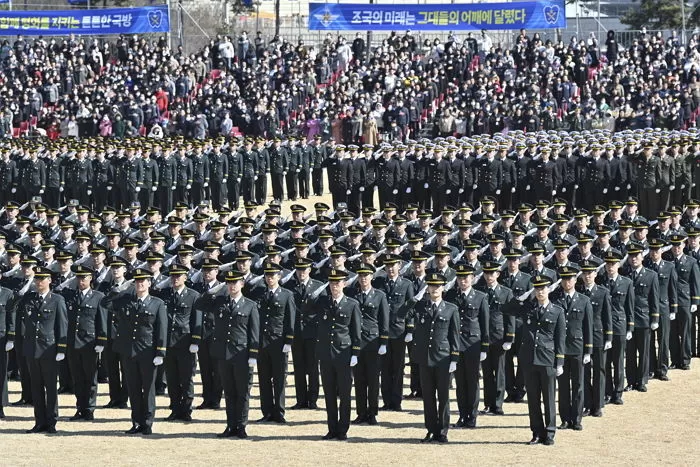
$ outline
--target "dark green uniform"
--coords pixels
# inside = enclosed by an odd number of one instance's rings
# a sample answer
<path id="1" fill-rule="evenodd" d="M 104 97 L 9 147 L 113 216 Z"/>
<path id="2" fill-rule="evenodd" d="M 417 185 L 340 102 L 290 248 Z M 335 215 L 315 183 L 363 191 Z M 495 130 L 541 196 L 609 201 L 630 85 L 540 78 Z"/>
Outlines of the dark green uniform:
<path id="1" fill-rule="evenodd" d="M 584 406 L 593 416 L 597 416 L 604 405 L 606 361 L 607 352 L 604 347 L 607 342 L 612 347 L 613 330 L 612 325 L 612 306 L 609 291 L 604 287 L 594 284 L 590 289 L 583 287 L 578 291 L 590 299 L 593 313 L 593 334 L 592 339 L 593 347 L 591 363 L 584 368 L 584 378 L 585 382 L 584 393 Z"/>

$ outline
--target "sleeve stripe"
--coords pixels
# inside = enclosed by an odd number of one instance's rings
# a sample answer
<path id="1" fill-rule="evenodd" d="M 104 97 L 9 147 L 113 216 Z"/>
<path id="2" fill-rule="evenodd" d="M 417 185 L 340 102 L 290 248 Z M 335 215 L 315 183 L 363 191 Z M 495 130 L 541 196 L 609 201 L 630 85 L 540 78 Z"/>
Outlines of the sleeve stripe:
<path id="1" fill-rule="evenodd" d="M 249 352 L 254 353 L 258 353 L 258 349 L 249 349 Z"/>
<path id="2" fill-rule="evenodd" d="M 164 347 L 156 347 L 156 350 L 161 351 L 166 351 L 166 348 Z"/>

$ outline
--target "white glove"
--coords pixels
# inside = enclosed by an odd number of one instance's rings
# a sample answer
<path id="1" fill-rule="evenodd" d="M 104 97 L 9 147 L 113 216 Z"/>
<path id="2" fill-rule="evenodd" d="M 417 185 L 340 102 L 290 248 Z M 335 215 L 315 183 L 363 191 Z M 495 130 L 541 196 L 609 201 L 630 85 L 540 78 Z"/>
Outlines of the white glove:
<path id="1" fill-rule="evenodd" d="M 283 171 L 283 175 L 286 176 L 287 175 L 287 171 Z"/>
<path id="2" fill-rule="evenodd" d="M 487 358 L 487 353 L 485 352 L 480 352 L 479 361 L 482 362 Z"/>
<path id="3" fill-rule="evenodd" d="M 16 188 L 12 188 L 11 191 L 11 193 L 14 193 L 12 194 L 16 193 L 17 189 Z"/>
<path id="4" fill-rule="evenodd" d="M 112 186 L 107 186 L 107 190 L 110 191 L 112 190 Z"/>
<path id="5" fill-rule="evenodd" d="M 614 191 L 620 191 L 620 187 L 619 186 L 615 186 Z"/>
<path id="6" fill-rule="evenodd" d="M 685 184 L 682 184 L 681 186 L 681 190 L 684 190 L 685 188 Z"/>
<path id="7" fill-rule="evenodd" d="M 661 190 L 658 188 L 654 191 L 658 194 L 658 192 L 659 194 Z"/>
<path id="8" fill-rule="evenodd" d="M 671 321 L 675 320 L 676 318 L 676 313 L 670 313 L 670 317 L 669 315 Z"/>
<path id="9" fill-rule="evenodd" d="M 411 342 L 413 339 L 413 337 L 412 333 L 407 333 L 404 339 L 404 342 L 407 343 Z"/>
<path id="10" fill-rule="evenodd" d="M 150 189 L 154 192 L 156 192 L 158 188 L 157 186 L 154 186 Z"/>
<path id="11" fill-rule="evenodd" d="M 583 359 L 583 364 L 589 364 L 591 361 L 591 355 L 589 354 L 584 354 Z"/>
<path id="12" fill-rule="evenodd" d="M 227 179 L 225 177 L 222 181 L 223 184 L 226 184 L 227 183 Z"/>
<path id="13" fill-rule="evenodd" d="M 361 187 L 363 186 L 359 187 L 359 191 L 362 192 L 366 191 L 365 190 L 365 187 Z"/>
<path id="14" fill-rule="evenodd" d="M 566 187 L 562 187 L 561 191 L 563 192 L 561 193 L 565 193 L 566 191 Z"/>
<path id="15" fill-rule="evenodd" d="M 580 186 L 576 184 L 574 187 L 576 189 L 580 188 L 578 187 Z"/>
<path id="16" fill-rule="evenodd" d="M 511 188 L 511 193 L 515 193 L 516 192 L 516 188 L 514 187 Z"/>
<path id="17" fill-rule="evenodd" d="M 669 187 L 670 191 L 674 191 L 675 189 L 675 185 L 672 185 Z"/>
<path id="18" fill-rule="evenodd" d="M 552 190 L 551 194 L 553 195 L 551 196 L 556 196 L 557 193 L 556 190 Z"/>
<path id="19" fill-rule="evenodd" d="M 628 341 L 632 339 L 632 335 L 633 335 L 631 331 L 628 331 L 626 335 L 626 340 Z"/>
<path id="20" fill-rule="evenodd" d="M 44 189 L 40 189 L 39 192 L 39 194 L 44 194 L 45 189 L 44 191 Z"/>
<path id="21" fill-rule="evenodd" d="M 65 358 L 65 354 L 63 353 L 57 353 L 55 359 L 56 362 L 59 362 L 64 360 Z"/>
<path id="22" fill-rule="evenodd" d="M 406 189 L 406 193 L 409 194 L 413 191 L 412 190 L 411 187 L 407 187 Z"/>
<path id="23" fill-rule="evenodd" d="M 5 351 L 8 352 L 9 352 L 14 349 L 14 342 L 12 341 L 8 341 L 5 346 Z"/>
<path id="24" fill-rule="evenodd" d="M 385 355 L 387 351 L 386 346 L 387 345 L 381 345 L 378 350 L 378 355 Z"/>
<path id="25" fill-rule="evenodd" d="M 529 191 L 531 189 L 530 185 L 527 185 L 525 189 L 527 190 L 525 191 Z"/>
<path id="26" fill-rule="evenodd" d="M 425 189 L 429 188 L 429 184 L 428 183 L 424 183 L 424 188 L 427 188 Z"/>
<path id="27" fill-rule="evenodd" d="M 629 189 L 627 190 L 631 189 L 631 184 L 627 184 L 626 189 Z"/>
<path id="28" fill-rule="evenodd" d="M 62 185 L 59 189 L 59 192 L 63 192 L 64 191 L 64 187 Z"/>
<path id="29" fill-rule="evenodd" d="M 159 366 L 162 365 L 164 361 L 163 357 L 159 356 L 157 356 L 153 359 L 153 363 L 155 366 Z"/>
<path id="30" fill-rule="evenodd" d="M 446 194 L 449 194 L 447 195 L 451 194 L 451 190 L 449 189 L 447 189 L 446 192 Z"/>
<path id="31" fill-rule="evenodd" d="M 284 344 L 283 349 L 282 348 L 283 353 L 287 353 L 291 352 L 292 348 L 290 344 Z"/>
<path id="32" fill-rule="evenodd" d="M 497 195 L 500 195 L 501 194 L 501 190 L 499 189 L 497 189 L 496 192 Z"/>
<path id="33" fill-rule="evenodd" d="M 476 190 L 478 187 L 477 183 L 476 185 L 475 183 L 472 188 L 474 189 L 472 190 Z"/>
<path id="34" fill-rule="evenodd" d="M 242 178 L 237 178 L 237 182 L 240 183 L 242 180 Z"/>
<path id="35" fill-rule="evenodd" d="M 186 187 L 186 189 L 189 189 L 187 190 L 191 189 L 191 185 L 189 184 L 187 184 Z"/>
<path id="36" fill-rule="evenodd" d="M 460 195 L 461 194 L 464 193 L 464 189 L 462 188 L 461 187 L 458 191 Z"/>
<path id="37" fill-rule="evenodd" d="M 248 366 L 251 367 L 255 367 L 257 363 L 257 360 L 254 358 L 249 358 L 248 361 Z"/>
<path id="38" fill-rule="evenodd" d="M 300 171 L 300 169 L 296 169 L 296 172 L 299 173 Z"/>
<path id="39" fill-rule="evenodd" d="M 352 194 L 351 193 L 351 190 L 347 190 L 346 193 L 348 195 Z"/>
<path id="40" fill-rule="evenodd" d="M 258 180 L 258 176 L 256 176 L 258 175 L 254 176 L 254 180 L 257 181 Z"/>
<path id="41" fill-rule="evenodd" d="M 558 377 L 562 375 L 564 370 L 563 366 L 557 366 L 556 369 L 556 376 Z"/>
<path id="42" fill-rule="evenodd" d="M 451 363 L 450 361 L 449 370 L 448 368 L 449 373 L 454 373 L 456 370 L 457 366 L 457 362 L 452 361 Z"/>
<path id="43" fill-rule="evenodd" d="M 98 345 L 96 345 L 95 348 L 95 352 L 99 354 L 101 354 L 104 350 L 104 346 Z"/>
<path id="44" fill-rule="evenodd" d="M 398 189 L 395 189 L 391 192 L 395 195 L 398 194 Z"/>
<path id="45" fill-rule="evenodd" d="M 610 350 L 612 347 L 612 341 L 606 341 L 604 344 L 604 350 Z"/>
<path id="46" fill-rule="evenodd" d="M 350 363 L 350 367 L 353 367 L 357 365 L 358 361 L 358 357 L 354 355 L 351 358 Z"/>
<path id="47" fill-rule="evenodd" d="M 199 346 L 196 344 L 191 344 L 189 347 L 189 352 L 193 354 L 196 354 L 199 350 Z"/>
<path id="48" fill-rule="evenodd" d="M 607 194 L 608 193 L 608 189 L 606 188 L 603 189 L 603 194 Z"/>
<path id="49" fill-rule="evenodd" d="M 658 329 L 659 328 L 659 324 L 655 322 L 653 323 L 651 323 L 650 327 L 652 331 L 654 331 Z"/>
<path id="50" fill-rule="evenodd" d="M 136 191 L 137 193 L 141 191 L 141 188 L 140 187 L 136 187 L 135 189 L 135 193 Z"/>
<path id="51" fill-rule="evenodd" d="M 696 306 L 698 305 L 691 305 L 690 310 L 691 313 L 695 313 L 696 312 L 698 307 Z"/>
<path id="52" fill-rule="evenodd" d="M 171 189 L 173 191 L 177 190 L 176 189 L 176 186 L 172 186 Z"/>
<path id="53" fill-rule="evenodd" d="M 206 182 L 203 184 L 203 188 L 204 186 L 205 188 L 209 186 L 209 184 L 210 183 Z"/>
<path id="54" fill-rule="evenodd" d="M 88 196 L 92 194 L 92 190 L 88 190 L 90 189 L 86 190 L 86 192 Z"/>
<path id="55" fill-rule="evenodd" d="M 502 345 L 503 350 L 507 351 L 511 349 L 512 345 L 512 343 L 508 342 L 504 342 Z"/>

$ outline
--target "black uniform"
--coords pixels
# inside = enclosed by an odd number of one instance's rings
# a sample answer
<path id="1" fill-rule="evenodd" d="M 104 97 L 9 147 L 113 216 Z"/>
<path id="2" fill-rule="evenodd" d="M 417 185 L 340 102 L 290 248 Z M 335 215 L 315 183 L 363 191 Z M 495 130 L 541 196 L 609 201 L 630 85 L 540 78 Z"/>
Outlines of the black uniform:
<path id="1" fill-rule="evenodd" d="M 116 352 L 120 354 L 127 377 L 132 423 L 143 429 L 150 429 L 155 415 L 155 385 L 156 367 L 153 361 L 156 356 L 164 357 L 166 352 L 168 326 L 167 307 L 161 299 L 149 295 L 142 300 L 130 293 L 122 293 L 113 300 L 113 311 L 117 313 L 117 332 L 114 344 Z"/>
<path id="2" fill-rule="evenodd" d="M 114 174 L 110 160 L 104 159 L 100 161 L 95 158 L 92 162 L 93 168 L 93 180 L 92 184 L 93 188 L 93 206 L 96 212 L 101 212 L 105 206 L 109 203 L 109 197 L 108 197 L 110 189 L 113 189 L 114 181 Z"/>
<path id="3" fill-rule="evenodd" d="M 397 159 L 391 158 L 387 159 L 383 158 L 377 161 L 377 183 L 379 195 L 379 202 L 382 207 L 388 202 L 394 202 L 397 198 L 399 187 L 401 180 L 401 165 Z"/>
<path id="4" fill-rule="evenodd" d="M 520 315 L 516 313 L 515 320 L 515 335 L 511 349 L 506 352 L 505 359 L 505 372 L 506 390 L 507 396 L 505 402 L 521 402 L 525 395 L 525 373 L 520 365 L 516 366 L 514 361 L 517 357 L 522 340 L 522 328 L 523 322 Z M 530 280 L 532 276 L 519 270 L 515 276 L 504 270 L 499 277 L 499 283 L 510 289 L 516 299 L 531 288 Z"/>
<path id="5" fill-rule="evenodd" d="M 242 296 L 235 301 L 225 292 L 212 297 L 210 304 L 214 319 L 214 325 L 211 348 L 211 355 L 218 365 L 217 370 L 223 384 L 226 402 L 226 408 L 227 428 L 238 431 L 245 428 L 247 424 L 250 392 L 253 376 L 253 370 L 248 363 L 249 358 L 257 358 L 260 333 L 260 320 L 257 303 Z"/>
<path id="6" fill-rule="evenodd" d="M 691 356 L 695 356 L 695 340 L 692 334 L 692 322 L 697 319 L 698 312 L 691 314 L 691 306 L 700 304 L 700 269 L 696 259 L 685 254 L 678 258 L 674 259 L 674 263 L 678 279 L 677 292 L 677 304 L 676 319 L 671 324 L 671 339 L 670 344 L 672 364 L 679 369 L 690 366 Z"/>
<path id="7" fill-rule="evenodd" d="M 243 173 L 243 158 L 240 152 L 236 151 L 229 151 L 227 155 L 228 163 L 227 162 L 228 172 L 225 177 L 227 180 L 227 195 L 229 207 L 233 210 L 237 210 L 239 206 L 241 193 L 241 185 Z"/>
<path id="8" fill-rule="evenodd" d="M 62 159 L 51 157 L 47 157 L 43 159 L 46 167 L 46 187 L 44 196 L 42 198 L 43 202 L 55 209 L 62 205 L 61 198 L 61 188 L 65 186 L 64 167 Z M 94 186 L 91 180 L 90 185 Z M 10 184 L 3 186 L 12 186 Z"/>
<path id="9" fill-rule="evenodd" d="M 119 310 L 114 307 L 114 301 L 120 294 L 116 290 L 117 284 L 105 282 L 102 282 L 97 289 L 105 295 L 104 304 L 108 311 L 107 335 L 108 339 L 101 357 L 102 363 L 106 368 L 108 376 L 110 401 L 107 406 L 107 408 L 115 407 L 126 408 L 128 395 L 125 366 L 117 350 L 116 341 L 119 314 Z"/>
<path id="10" fill-rule="evenodd" d="M 294 338 L 294 327 L 296 311 L 296 306 L 292 292 L 279 286 L 274 292 L 265 288 L 259 301 L 260 319 L 260 349 L 258 361 L 258 374 L 260 390 L 261 410 L 264 418 L 275 421 L 281 421 L 285 413 L 285 387 L 288 358 L 288 354 L 283 352 L 283 345 L 292 345 Z"/>
<path id="11" fill-rule="evenodd" d="M 316 354 L 320 362 L 321 374 L 325 398 L 327 418 L 329 434 L 334 437 L 345 436 L 349 428 L 351 408 L 352 377 L 350 363 L 351 357 L 360 354 L 361 334 L 361 314 L 358 302 L 351 298 L 344 296 L 337 302 L 327 295 L 320 298 L 317 305 L 320 315 L 318 327 L 318 339 L 316 349 Z"/>
<path id="12" fill-rule="evenodd" d="M 170 213 L 173 207 L 173 199 L 175 191 L 173 188 L 177 189 L 178 175 L 178 162 L 172 155 L 163 155 L 157 159 L 159 170 L 159 181 L 157 195 L 157 204 L 163 214 Z"/>
<path id="13" fill-rule="evenodd" d="M 651 261 L 648 257 L 645 263 L 645 267 L 657 273 L 659 285 L 659 327 L 656 331 L 651 331 L 650 342 L 650 372 L 657 378 L 666 376 L 669 367 L 670 353 L 669 345 L 670 343 L 670 330 L 671 324 L 670 313 L 676 311 L 678 302 L 677 293 L 678 279 L 674 263 L 662 260 L 658 264 Z"/>
<path id="14" fill-rule="evenodd" d="M 14 293 L 11 290 L 4 287 L 0 287 L 0 353 L 0 382 L 0 413 L 4 406 L 8 405 L 7 381 L 8 369 L 8 354 L 5 350 L 6 343 L 15 341 L 15 312 L 11 302 Z"/>
<path id="15" fill-rule="evenodd" d="M 47 430 L 55 429 L 58 413 L 57 383 L 58 365 L 55 359 L 58 353 L 66 353 L 68 324 L 66 305 L 63 296 L 49 291 L 44 297 L 35 292 L 29 292 L 24 295 L 19 306 L 24 308 L 23 323 L 24 331 L 22 345 L 22 353 L 27 360 L 31 377 L 31 386 L 35 420 L 35 427 Z"/>
<path id="16" fill-rule="evenodd" d="M 145 208 L 153 206 L 155 193 L 153 189 L 155 187 L 157 191 L 159 184 L 159 169 L 158 162 L 150 158 L 143 158 L 141 162 L 143 170 L 143 182 L 139 196 L 140 205 Z"/>
<path id="17" fill-rule="evenodd" d="M 297 148 L 298 154 L 298 176 L 299 196 L 303 199 L 308 199 L 309 195 L 309 183 L 312 160 L 312 147 L 307 145 L 303 145 Z"/>
<path id="18" fill-rule="evenodd" d="M 177 168 L 175 183 L 176 186 L 174 202 L 184 202 L 190 205 L 189 191 L 192 186 L 193 178 L 193 167 L 192 162 L 189 158 L 177 156 L 176 161 L 176 170 Z"/>
<path id="19" fill-rule="evenodd" d="M 191 158 L 192 166 L 192 187 L 190 191 L 191 201 L 193 205 L 197 206 L 203 200 L 208 196 L 206 194 L 210 179 L 210 174 L 209 159 L 201 154 L 198 154 Z"/>
<path id="20" fill-rule="evenodd" d="M 290 148 L 288 151 L 288 160 L 289 168 L 285 177 L 286 181 L 287 195 L 289 200 L 296 201 L 297 197 L 297 183 L 300 158 L 300 153 L 298 148 Z"/>
<path id="21" fill-rule="evenodd" d="M 281 201 L 284 199 L 283 185 L 284 175 L 289 169 L 289 164 L 288 153 L 286 149 L 282 147 L 272 147 L 268 152 L 269 156 L 270 172 L 272 187 L 272 193 L 273 199 Z"/>
<path id="22" fill-rule="evenodd" d="M 229 174 L 229 159 L 227 155 L 219 151 L 213 151 L 208 155 L 210 172 L 210 197 L 212 204 L 213 210 L 219 210 L 223 205 L 227 203 L 227 178 Z"/>
<path id="23" fill-rule="evenodd" d="M 349 191 L 352 183 L 352 165 L 349 159 L 340 159 L 337 157 L 333 157 L 325 160 L 324 164 L 326 165 L 328 173 L 328 179 L 332 195 L 333 205 L 336 206 L 340 203 L 347 202 L 347 191 Z"/>
<path id="24" fill-rule="evenodd" d="M 200 370 L 200 376 L 202 383 L 202 391 L 203 403 L 197 408 L 204 409 L 212 409 L 219 408 L 222 395 L 222 382 L 218 372 L 218 362 L 212 353 L 216 316 L 214 306 L 215 295 L 206 292 L 219 285 L 219 282 L 210 285 L 201 283 L 196 284 L 195 288 L 200 294 L 195 306 L 202 317 L 201 339 L 199 343 L 198 359 Z"/>
<path id="25" fill-rule="evenodd" d="M 266 202 L 267 194 L 267 172 L 269 171 L 270 163 L 269 154 L 266 148 L 258 148 L 253 150 L 252 157 L 256 158 L 257 162 L 257 170 L 256 174 L 258 178 L 255 182 L 255 200 L 258 205 L 262 205 Z"/>
<path id="26" fill-rule="evenodd" d="M 579 292 L 590 299 L 593 313 L 592 317 L 593 329 L 592 341 L 593 345 L 591 363 L 584 367 L 584 407 L 596 416 L 604 406 L 606 365 L 607 352 L 605 348 L 605 344 L 612 346 L 613 333 L 612 320 L 612 305 L 609 291 L 604 287 L 595 284 L 589 289 L 581 286 Z"/>
<path id="27" fill-rule="evenodd" d="M 415 330 L 416 360 L 420 367 L 420 373 L 423 401 L 425 426 L 434 439 L 446 437 L 449 427 L 449 389 L 451 376 L 449 372 L 450 362 L 458 362 L 460 349 L 460 314 L 457 306 L 444 300 L 437 304 L 428 299 L 416 303 L 414 317 Z"/>
<path id="28" fill-rule="evenodd" d="M 323 184 L 323 168 L 326 157 L 326 147 L 318 144 L 310 145 L 311 152 L 312 187 L 315 196 L 322 196 L 324 187 Z"/>
<path id="29" fill-rule="evenodd" d="M 555 404 L 556 368 L 563 365 L 566 334 L 565 314 L 562 308 L 549 302 L 543 307 L 536 302 L 528 301 L 521 308 L 521 316 L 523 320 L 523 339 L 518 356 L 518 362 L 525 367 L 528 408 L 530 426 L 533 436 L 542 440 L 554 438 L 556 431 L 556 408 Z M 544 405 L 544 419 L 542 412 L 542 401 Z"/>
<path id="30" fill-rule="evenodd" d="M 642 389 L 648 381 L 650 345 L 650 324 L 659 322 L 659 285 L 658 276 L 651 270 L 642 267 L 640 272 L 630 271 L 629 275 L 632 279 L 635 292 L 634 311 L 634 326 L 632 339 L 627 343 L 626 360 L 626 369 L 627 385 L 637 389 Z"/>

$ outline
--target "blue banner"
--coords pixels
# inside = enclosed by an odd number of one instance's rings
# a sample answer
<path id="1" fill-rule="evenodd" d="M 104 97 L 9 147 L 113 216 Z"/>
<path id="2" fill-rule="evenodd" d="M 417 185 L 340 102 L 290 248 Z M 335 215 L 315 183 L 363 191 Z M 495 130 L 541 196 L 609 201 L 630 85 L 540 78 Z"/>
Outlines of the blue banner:
<path id="1" fill-rule="evenodd" d="M 502 30 L 566 28 L 566 20 L 564 0 L 541 0 L 526 2 L 473 4 L 415 4 L 350 4 L 328 3 L 309 3 L 309 30 L 355 30 L 368 31 L 412 29 L 413 30 Z"/>
<path id="2" fill-rule="evenodd" d="M 0 12 L 0 35 L 37 35 L 52 36 L 73 34 L 78 35 L 134 34 L 153 33 L 166 33 L 170 30 L 168 6 L 153 7 L 77 10 L 16 11 L 10 11 Z"/>

